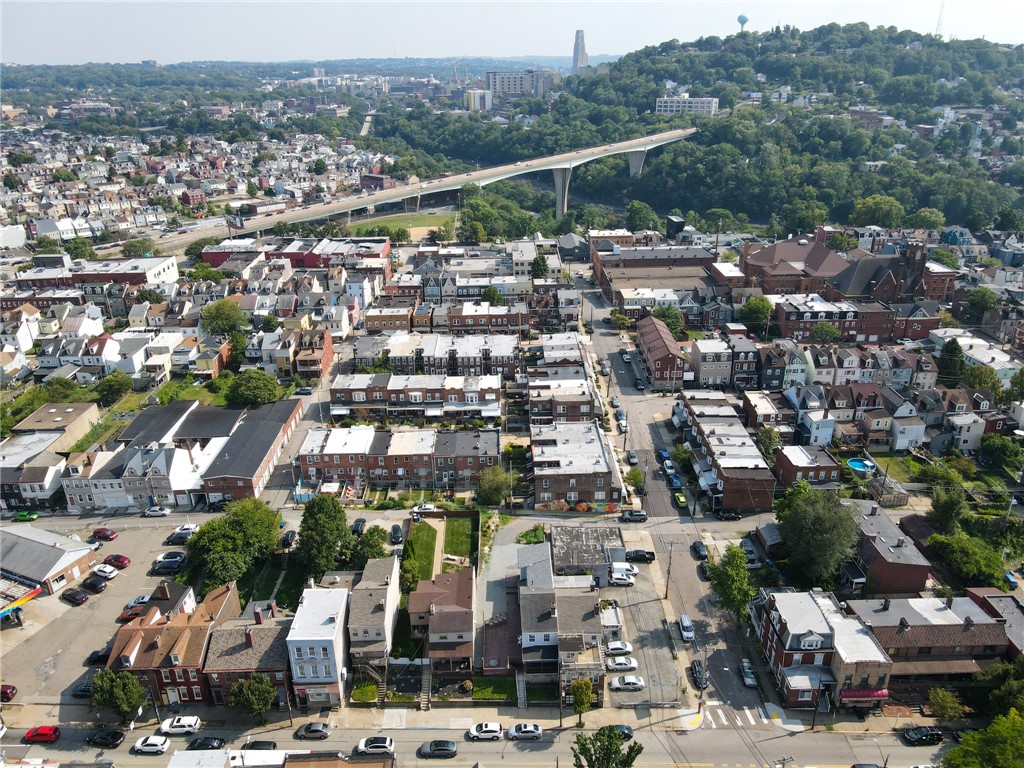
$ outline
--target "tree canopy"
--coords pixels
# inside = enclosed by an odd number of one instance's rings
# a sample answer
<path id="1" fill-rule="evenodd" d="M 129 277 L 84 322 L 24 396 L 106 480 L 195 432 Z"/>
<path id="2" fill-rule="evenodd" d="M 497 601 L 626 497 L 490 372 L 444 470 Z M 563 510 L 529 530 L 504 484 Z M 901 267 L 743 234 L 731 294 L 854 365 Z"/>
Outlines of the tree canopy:
<path id="1" fill-rule="evenodd" d="M 116 671 L 105 669 L 96 673 L 91 680 L 93 687 L 90 704 L 97 709 L 108 708 L 120 716 L 123 722 L 127 722 L 130 718 L 147 700 L 147 690 L 131 671 L 126 670 Z"/>
<path id="2" fill-rule="evenodd" d="M 339 560 L 346 560 L 353 548 L 354 537 L 348 525 L 345 511 L 338 499 L 332 495 L 319 494 L 306 503 L 300 526 L 296 555 L 302 564 L 306 576 L 319 580 L 326 571 L 336 567 Z"/>
<path id="3" fill-rule="evenodd" d="M 842 338 L 842 332 L 832 324 L 828 322 L 823 321 L 817 323 L 811 328 L 810 337 L 811 341 L 817 343 L 828 343 L 840 341 Z"/>
<path id="4" fill-rule="evenodd" d="M 239 578 L 257 563 L 265 559 L 276 547 L 279 514 L 266 503 L 258 499 L 253 498 L 234 501 L 227 505 L 223 516 L 205 522 L 185 545 L 192 562 L 203 564 L 206 572 L 205 590 L 211 589 Z"/>
<path id="5" fill-rule="evenodd" d="M 774 313 L 774 306 L 769 299 L 763 296 L 756 296 L 747 300 L 740 308 L 740 319 L 750 330 L 763 336 L 765 333 Z"/>
<path id="6" fill-rule="evenodd" d="M 736 616 L 741 616 L 746 611 L 746 607 L 756 594 L 756 589 L 750 581 L 746 555 L 743 549 L 736 545 L 730 544 L 719 562 L 709 565 L 711 586 L 722 605 Z"/>
<path id="7" fill-rule="evenodd" d="M 614 727 L 602 727 L 592 734 L 578 733 L 571 747 L 575 768 L 632 768 L 643 751 L 643 745 L 636 741 L 632 741 L 627 744 L 622 733 Z"/>
<path id="8" fill-rule="evenodd" d="M 226 298 L 204 305 L 200 311 L 200 324 L 204 332 L 209 334 L 226 336 L 249 327 L 249 323 L 244 313 L 237 303 Z"/>
<path id="9" fill-rule="evenodd" d="M 1024 718 L 1017 709 L 1011 709 L 1007 714 L 996 717 L 988 727 L 982 730 L 966 734 L 960 743 L 948 750 L 942 757 L 942 768 L 1013 768 L 1024 764 Z"/>
<path id="10" fill-rule="evenodd" d="M 956 338 L 951 338 L 944 343 L 940 355 L 936 361 L 938 370 L 937 383 L 948 388 L 954 388 L 959 384 L 963 374 L 965 364 L 963 351 Z"/>
<path id="11" fill-rule="evenodd" d="M 793 572 L 799 572 L 810 585 L 828 585 L 833 583 L 841 564 L 852 556 L 857 539 L 859 528 L 851 513 L 840 504 L 839 497 L 834 493 L 822 490 L 810 490 L 798 496 L 779 519 L 780 533 L 790 553 L 790 564 Z"/>
<path id="12" fill-rule="evenodd" d="M 225 396 L 226 401 L 229 406 L 238 408 L 249 407 L 256 407 L 276 401 L 278 397 L 278 388 L 277 383 L 273 376 L 260 369 L 251 369 L 238 374 L 232 381 Z"/>
<path id="13" fill-rule="evenodd" d="M 239 678 L 232 684 L 228 692 L 227 702 L 229 706 L 243 713 L 255 717 L 260 724 L 266 723 L 266 714 L 274 704 L 277 699 L 277 689 L 266 674 L 254 674 L 248 677 Z"/>

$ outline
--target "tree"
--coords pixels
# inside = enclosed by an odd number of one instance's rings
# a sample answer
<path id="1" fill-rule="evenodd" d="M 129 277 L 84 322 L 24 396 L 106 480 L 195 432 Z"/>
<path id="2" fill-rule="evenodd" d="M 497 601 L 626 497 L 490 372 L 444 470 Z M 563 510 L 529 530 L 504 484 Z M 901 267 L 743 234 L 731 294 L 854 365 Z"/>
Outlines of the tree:
<path id="1" fill-rule="evenodd" d="M 642 470 L 637 467 L 631 467 L 626 473 L 624 477 L 625 482 L 630 486 L 634 488 L 641 488 L 644 484 L 644 475 Z"/>
<path id="2" fill-rule="evenodd" d="M 919 209 L 914 213 L 909 216 L 907 223 L 910 227 L 927 230 L 938 231 L 942 229 L 945 225 L 945 215 L 939 210 L 932 208 L 925 207 Z"/>
<path id="3" fill-rule="evenodd" d="M 353 549 L 354 537 L 348 526 L 345 510 L 337 498 L 329 495 L 319 494 L 306 503 L 300 525 L 298 543 L 296 554 L 303 567 L 306 576 L 318 579 L 335 565 L 341 552 L 346 559 Z"/>
<path id="4" fill-rule="evenodd" d="M 387 552 L 385 545 L 387 538 L 387 533 L 382 527 L 375 525 L 364 531 L 362 535 L 356 539 L 348 565 L 354 571 L 362 570 L 368 561 L 374 559 L 379 559 L 387 557 Z"/>
<path id="5" fill-rule="evenodd" d="M 681 340 L 686 336 L 685 325 L 685 321 L 680 311 L 677 307 L 668 305 L 660 305 L 653 310 L 651 314 L 663 322 L 676 340 Z"/>
<path id="6" fill-rule="evenodd" d="M 205 333 L 216 335 L 229 335 L 248 327 L 249 323 L 238 304 L 228 299 L 223 299 L 204 305 L 200 312 L 200 325 Z"/>
<path id="7" fill-rule="evenodd" d="M 322 158 L 317 158 L 309 167 L 310 172 L 315 175 L 322 175 L 327 172 L 328 168 L 326 161 Z"/>
<path id="8" fill-rule="evenodd" d="M 415 557 L 410 554 L 405 556 L 400 567 L 400 591 L 407 594 L 415 590 L 418 584 L 419 578 L 419 564 Z"/>
<path id="9" fill-rule="evenodd" d="M 266 674 L 254 674 L 249 677 L 236 680 L 228 691 L 227 703 L 232 708 L 255 717 L 261 725 L 267 722 L 265 715 L 271 708 L 277 699 L 277 690 Z"/>
<path id="10" fill-rule="evenodd" d="M 466 219 L 460 225 L 456 233 L 457 238 L 460 242 L 473 245 L 477 245 L 483 242 L 487 239 L 487 233 L 483 225 L 479 221 Z"/>
<path id="11" fill-rule="evenodd" d="M 241 579 L 253 564 L 252 559 L 242 552 L 234 551 L 217 551 L 209 554 L 203 561 L 206 577 L 204 588 L 209 589 Z"/>
<path id="12" fill-rule="evenodd" d="M 610 319 L 614 328 L 619 329 L 624 329 L 629 328 L 635 323 L 631 318 L 615 309 L 610 312 Z"/>
<path id="13" fill-rule="evenodd" d="M 489 303 L 493 306 L 503 306 L 505 301 L 504 297 L 498 288 L 493 285 L 488 285 L 481 294 L 481 300 Z"/>
<path id="14" fill-rule="evenodd" d="M 676 467 L 681 470 L 690 466 L 693 457 L 693 453 L 688 444 L 684 442 L 675 446 L 670 453 L 670 457 Z"/>
<path id="15" fill-rule="evenodd" d="M 191 560 L 207 568 L 205 586 L 207 590 L 234 580 L 267 557 L 277 544 L 279 514 L 263 501 L 253 498 L 228 503 L 224 516 L 203 523 L 185 545 Z"/>
<path id="16" fill-rule="evenodd" d="M 52 175 L 52 180 L 55 182 L 70 182 L 75 181 L 77 177 L 74 174 L 70 169 L 62 167 L 55 169 Z"/>
<path id="17" fill-rule="evenodd" d="M 709 564 L 710 580 L 712 588 L 723 606 L 737 616 L 742 616 L 756 592 L 754 585 L 750 583 L 746 554 L 739 546 L 730 544 L 719 562 Z"/>
<path id="18" fill-rule="evenodd" d="M 1019 402 L 1024 399 L 1024 369 L 1019 369 L 1010 380 L 1008 389 L 1004 393 L 1004 399 L 1008 402 Z"/>
<path id="19" fill-rule="evenodd" d="M 740 319 L 749 329 L 762 335 L 766 335 L 774 311 L 774 307 L 770 300 L 763 296 L 756 296 L 747 300 L 740 309 Z"/>
<path id="20" fill-rule="evenodd" d="M 990 726 L 984 730 L 967 734 L 960 743 L 949 750 L 942 757 L 942 768 L 1010 768 L 1024 764 L 1024 717 L 1015 709 L 1010 709 L 1007 714 L 996 717 Z"/>
<path id="21" fill-rule="evenodd" d="M 935 529 L 943 533 L 950 533 L 956 530 L 958 522 L 966 508 L 966 494 L 963 487 L 956 485 L 948 487 L 932 487 L 932 505 L 927 517 Z"/>
<path id="22" fill-rule="evenodd" d="M 632 199 L 625 208 L 625 227 L 632 232 L 637 232 L 643 230 L 652 230 L 659 231 L 661 227 L 661 220 L 651 206 L 644 202 Z"/>
<path id="23" fill-rule="evenodd" d="M 1000 397 L 1003 392 L 1003 388 L 994 369 L 987 366 L 979 365 L 974 366 L 966 366 L 961 381 L 962 386 L 978 389 L 985 389 L 995 398 Z"/>
<path id="24" fill-rule="evenodd" d="M 130 376 L 122 371 L 113 371 L 101 380 L 96 386 L 96 391 L 100 404 L 106 407 L 110 407 L 115 403 L 124 395 L 132 389 L 132 380 Z"/>
<path id="25" fill-rule="evenodd" d="M 1019 232 L 1024 231 L 1024 211 L 1017 209 L 1006 208 L 999 211 L 995 224 L 996 229 L 1007 232 Z"/>
<path id="26" fill-rule="evenodd" d="M 483 470 L 480 474 L 478 497 L 480 504 L 487 506 L 496 506 L 502 503 L 503 499 L 511 493 L 511 487 L 515 480 L 514 476 L 500 466 L 494 465 Z"/>
<path id="27" fill-rule="evenodd" d="M 874 225 L 885 228 L 894 228 L 901 225 L 905 214 L 904 208 L 900 202 L 892 197 L 877 194 L 856 200 L 851 215 L 851 223 L 855 226 L 861 226 Z"/>
<path id="28" fill-rule="evenodd" d="M 830 343 L 839 341 L 842 337 L 841 331 L 828 322 L 823 321 L 815 324 L 812 328 L 810 334 L 810 341 L 817 343 Z"/>
<path id="29" fill-rule="evenodd" d="M 1024 453 L 1016 440 L 996 433 L 985 434 L 981 439 L 979 456 L 988 467 L 1000 469 L 1011 475 L 1015 475 L 1019 472 L 1024 464 Z"/>
<path id="30" fill-rule="evenodd" d="M 938 370 L 937 383 L 948 388 L 955 388 L 960 382 L 963 375 L 964 363 L 963 351 L 956 338 L 952 338 L 944 343 L 940 356 L 936 362 Z"/>
<path id="31" fill-rule="evenodd" d="M 960 264 L 958 258 L 951 252 L 943 250 L 935 250 L 929 256 L 930 260 L 938 263 L 951 269 L 960 269 Z"/>
<path id="32" fill-rule="evenodd" d="M 821 490 L 810 490 L 796 499 L 779 523 L 780 533 L 791 554 L 790 561 L 793 573 L 800 573 L 810 585 L 827 585 L 833 581 L 841 564 L 852 556 L 857 539 L 859 527 L 847 510 L 840 504 L 839 497 L 833 493 Z"/>
<path id="33" fill-rule="evenodd" d="M 275 315 L 267 314 L 262 319 L 260 322 L 260 330 L 264 332 L 271 333 L 277 330 L 280 326 L 280 321 Z"/>
<path id="34" fill-rule="evenodd" d="M 822 203 L 816 200 L 798 200 L 783 205 L 781 210 L 782 224 L 786 233 L 793 235 L 813 231 L 818 225 L 826 223 L 829 217 L 828 208 Z"/>
<path id="35" fill-rule="evenodd" d="M 3 186 L 10 190 L 15 192 L 20 186 L 20 181 L 16 175 L 11 171 L 7 171 L 3 177 Z"/>
<path id="36" fill-rule="evenodd" d="M 775 460 L 775 449 L 783 444 L 778 432 L 773 426 L 763 426 L 758 429 L 754 442 L 770 467 L 774 468 Z"/>
<path id="37" fill-rule="evenodd" d="M 256 407 L 276 401 L 278 397 L 277 383 L 273 376 L 260 369 L 252 369 L 240 373 L 232 382 L 226 394 L 226 400 L 228 405 L 235 408 Z"/>
<path id="38" fill-rule="evenodd" d="M 35 249 L 37 253 L 48 254 L 52 254 L 61 253 L 63 249 L 61 241 L 49 236 L 44 235 L 36 238 L 35 245 Z"/>
<path id="39" fill-rule="evenodd" d="M 928 704 L 933 716 L 941 720 L 956 720 L 963 717 L 965 709 L 959 697 L 955 692 L 948 689 L 935 687 L 929 690 L 928 697 Z"/>
<path id="40" fill-rule="evenodd" d="M 205 247 L 218 244 L 221 241 L 220 238 L 210 237 L 206 237 L 194 241 L 185 247 L 184 254 L 189 260 L 195 262 L 201 259 L 202 253 Z"/>
<path id="41" fill-rule="evenodd" d="M 940 327 L 945 328 L 959 328 L 960 326 L 959 322 L 955 319 L 949 311 L 945 309 L 940 309 Z"/>
<path id="42" fill-rule="evenodd" d="M 578 733 L 571 747 L 574 760 L 574 768 L 632 768 L 643 751 L 643 745 L 636 741 L 626 743 L 623 734 L 615 728 L 605 726 L 592 734 Z"/>
<path id="43" fill-rule="evenodd" d="M 995 293 L 983 287 L 978 287 L 968 292 L 963 301 L 976 313 L 980 315 L 996 306 L 998 302 L 998 298 Z"/>
<path id="44" fill-rule="evenodd" d="M 578 715 L 578 727 L 583 727 L 583 715 L 591 709 L 594 699 L 593 684 L 589 679 L 581 678 L 573 681 L 569 687 L 569 692 L 572 697 L 572 705 L 574 713 Z"/>
<path id="45" fill-rule="evenodd" d="M 193 282 L 207 281 L 219 283 L 226 278 L 223 272 L 210 266 L 204 262 L 199 262 L 188 272 L 188 278 Z"/>
<path id="46" fill-rule="evenodd" d="M 131 671 L 125 670 L 116 672 L 112 670 L 104 669 L 95 674 L 91 680 L 93 688 L 90 704 L 97 709 L 108 708 L 118 714 L 125 723 L 147 700 L 147 691 Z"/>
<path id="47" fill-rule="evenodd" d="M 539 253 L 531 262 L 531 277 L 535 280 L 548 278 L 548 263 L 546 257 Z"/>
<path id="48" fill-rule="evenodd" d="M 841 233 L 837 233 L 830 236 L 826 241 L 828 246 L 834 250 L 840 252 L 847 252 L 857 248 L 859 244 L 859 240 L 855 237 Z"/>
<path id="49" fill-rule="evenodd" d="M 64 249 L 72 259 L 79 260 L 79 259 L 90 260 L 97 258 L 97 254 L 95 250 L 91 239 L 77 237 L 64 244 Z"/>
<path id="50" fill-rule="evenodd" d="M 1001 586 L 1004 571 L 1001 553 L 980 539 L 972 537 L 961 531 L 948 535 L 934 534 L 928 538 L 928 544 L 939 561 L 943 563 L 964 586 Z"/>
<path id="51" fill-rule="evenodd" d="M 137 302 L 149 302 L 151 305 L 165 302 L 166 300 L 159 292 L 154 289 L 148 288 L 142 288 L 136 296 Z"/>
<path id="52" fill-rule="evenodd" d="M 258 186 L 255 181 L 251 180 L 247 180 L 246 189 L 246 194 L 250 197 L 254 197 L 258 195 L 259 190 Z"/>
<path id="53" fill-rule="evenodd" d="M 160 251 L 150 237 L 141 238 L 129 240 L 122 245 L 121 250 L 123 258 L 142 258 L 159 255 Z"/>

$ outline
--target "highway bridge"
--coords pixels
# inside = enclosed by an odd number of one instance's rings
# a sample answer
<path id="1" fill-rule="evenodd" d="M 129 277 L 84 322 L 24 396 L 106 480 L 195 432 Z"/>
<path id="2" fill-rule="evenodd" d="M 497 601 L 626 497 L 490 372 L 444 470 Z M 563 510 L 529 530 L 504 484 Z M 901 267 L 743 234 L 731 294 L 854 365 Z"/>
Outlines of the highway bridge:
<path id="1" fill-rule="evenodd" d="M 574 168 L 596 159 L 621 154 L 627 155 L 631 177 L 640 176 L 647 151 L 688 138 L 698 131 L 694 128 L 668 131 L 648 136 L 489 168 L 389 189 L 349 196 L 327 203 L 294 209 L 270 216 L 246 219 L 242 228 L 232 227 L 233 234 L 257 234 L 281 222 L 292 224 L 317 221 L 363 209 L 373 211 L 375 207 L 383 204 L 405 202 L 418 211 L 421 198 L 431 194 L 456 191 L 468 184 L 484 185 L 529 173 L 548 171 L 553 172 L 556 197 L 555 219 L 561 218 L 567 209 L 570 177 Z M 195 240 L 206 237 L 227 237 L 230 233 L 225 226 L 198 229 L 159 240 L 158 245 L 164 252 L 178 252 Z"/>

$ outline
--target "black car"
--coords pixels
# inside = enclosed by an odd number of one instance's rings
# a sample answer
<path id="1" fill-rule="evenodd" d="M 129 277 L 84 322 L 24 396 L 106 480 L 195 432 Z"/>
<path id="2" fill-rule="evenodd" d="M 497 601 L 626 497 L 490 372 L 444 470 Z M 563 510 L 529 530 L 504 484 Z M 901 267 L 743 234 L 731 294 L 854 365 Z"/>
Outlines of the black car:
<path id="1" fill-rule="evenodd" d="M 709 680 L 706 668 L 703 661 L 698 658 L 692 661 L 690 666 L 694 681 L 695 686 L 700 690 L 706 690 L 709 686 Z"/>
<path id="2" fill-rule="evenodd" d="M 183 568 L 184 560 L 167 560 L 154 563 L 151 569 L 151 575 L 174 575 L 179 573 Z"/>
<path id="3" fill-rule="evenodd" d="M 424 759 L 437 758 L 441 759 L 454 758 L 458 752 L 458 747 L 455 741 L 443 739 L 424 742 L 417 750 L 419 757 Z"/>
<path id="4" fill-rule="evenodd" d="M 645 383 L 643 379 L 637 378 L 635 382 L 635 385 L 638 390 L 644 390 L 645 388 Z"/>
<path id="5" fill-rule="evenodd" d="M 226 742 L 222 738 L 206 736 L 194 738 L 188 745 L 187 750 L 195 751 L 200 750 L 215 750 L 222 749 Z"/>
<path id="6" fill-rule="evenodd" d="M 98 594 L 104 591 L 108 586 L 107 580 L 97 575 L 91 575 L 82 582 L 81 586 L 91 592 Z"/>
<path id="7" fill-rule="evenodd" d="M 943 733 L 933 726 L 910 727 L 903 732 L 903 736 L 908 745 L 917 746 L 935 745 L 941 743 L 944 739 Z"/>
<path id="8" fill-rule="evenodd" d="M 241 749 L 256 750 L 277 750 L 277 743 L 274 741 L 258 740 L 248 742 L 241 747 Z"/>
<path id="9" fill-rule="evenodd" d="M 404 539 L 403 535 L 402 526 L 399 524 L 394 524 L 391 528 L 390 540 L 393 545 L 397 545 L 402 543 Z"/>
<path id="10" fill-rule="evenodd" d="M 283 548 L 290 548 L 294 545 L 297 538 L 297 532 L 293 530 L 288 530 L 283 536 L 281 540 L 281 544 Z"/>
<path id="11" fill-rule="evenodd" d="M 360 536 L 364 533 L 367 522 L 365 518 L 358 518 L 353 522 L 351 530 L 354 536 Z"/>
<path id="12" fill-rule="evenodd" d="M 715 513 L 719 520 L 728 521 L 733 521 L 740 520 L 742 516 L 739 513 L 719 510 Z"/>
<path id="13" fill-rule="evenodd" d="M 111 749 L 116 748 L 122 744 L 125 738 L 125 733 L 121 731 L 113 729 L 100 729 L 91 733 L 86 739 L 87 743 L 94 746 Z"/>
<path id="14" fill-rule="evenodd" d="M 211 512 L 219 512 L 223 511 L 230 502 L 224 499 L 222 499 L 210 503 L 207 509 Z"/>
<path id="15" fill-rule="evenodd" d="M 168 537 L 165 541 L 166 544 L 171 545 L 179 545 L 187 543 L 193 534 L 187 531 L 176 531 L 171 534 Z"/>
<path id="16" fill-rule="evenodd" d="M 98 666 L 105 665 L 109 659 L 110 653 L 110 648 L 102 650 L 99 650 L 91 652 L 86 661 L 87 665 L 92 666 Z"/>
<path id="17" fill-rule="evenodd" d="M 702 561 L 707 560 L 709 556 L 707 548 L 703 541 L 695 540 L 691 546 L 692 551 L 697 558 Z"/>
<path id="18" fill-rule="evenodd" d="M 650 563 L 655 561 L 656 557 L 655 552 L 639 549 L 635 550 L 628 550 L 625 555 L 626 562 Z"/>
<path id="19" fill-rule="evenodd" d="M 78 685 L 73 689 L 71 694 L 73 698 L 87 699 L 92 697 L 93 687 L 91 680 Z"/>
<path id="20" fill-rule="evenodd" d="M 625 742 L 631 741 L 634 737 L 633 729 L 630 726 L 622 724 L 615 725 L 610 725 L 602 727 L 599 731 L 612 730 L 620 734 Z"/>
<path id="21" fill-rule="evenodd" d="M 701 561 L 698 567 L 698 572 L 701 578 L 705 580 L 710 580 L 711 576 L 711 572 L 710 567 L 707 561 Z"/>
<path id="22" fill-rule="evenodd" d="M 76 606 L 82 606 L 88 599 L 88 595 L 82 590 L 78 588 L 70 588 L 63 591 L 61 595 L 63 599 Z"/>

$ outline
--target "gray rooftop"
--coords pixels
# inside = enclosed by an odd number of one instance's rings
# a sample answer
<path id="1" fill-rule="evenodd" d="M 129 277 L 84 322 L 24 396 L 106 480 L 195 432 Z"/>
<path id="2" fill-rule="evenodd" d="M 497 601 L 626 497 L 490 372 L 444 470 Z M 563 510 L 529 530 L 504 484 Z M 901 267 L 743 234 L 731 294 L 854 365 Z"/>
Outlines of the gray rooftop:
<path id="1" fill-rule="evenodd" d="M 257 409 L 245 412 L 241 421 L 218 455 L 211 463 L 203 474 L 203 478 L 226 477 L 253 478 L 287 422 L 300 404 L 299 400 L 289 399 L 265 405 Z"/>
<path id="2" fill-rule="evenodd" d="M 847 601 L 849 608 L 865 621 L 875 627 L 898 626 L 902 619 L 906 619 L 910 626 L 936 626 L 961 625 L 968 616 L 976 625 L 997 623 L 995 619 L 990 616 L 969 597 L 951 598 L 951 604 L 947 608 L 947 602 L 940 598 L 911 598 L 855 600 Z"/>
<path id="3" fill-rule="evenodd" d="M 91 547 L 86 543 L 78 541 L 37 528 L 27 524 L 15 524 L 4 527 L 0 534 L 0 561 L 4 572 L 37 583 L 42 583 L 54 572 L 91 553 Z"/>
<path id="4" fill-rule="evenodd" d="M 885 513 L 885 511 L 869 501 L 857 500 L 846 500 L 842 503 L 853 515 L 863 534 L 871 543 L 862 542 L 859 549 L 862 558 L 868 565 L 877 557 L 881 557 L 887 562 L 898 564 L 928 566 L 929 562 L 913 543 Z M 876 509 L 876 514 L 871 513 L 872 508 Z M 875 550 L 865 552 L 866 548 Z"/>
<path id="5" fill-rule="evenodd" d="M 610 562 L 607 552 L 608 547 L 623 547 L 623 542 L 620 529 L 616 527 L 592 526 L 581 527 L 575 526 L 553 526 L 551 530 L 551 546 L 555 573 L 569 573 L 592 569 L 593 567 L 606 564 Z"/>
<path id="6" fill-rule="evenodd" d="M 249 619 L 237 619 L 229 621 L 211 631 L 204 669 L 208 671 L 251 670 L 285 670 L 288 666 L 288 657 L 286 639 L 292 623 L 292 618 L 265 618 L 260 625 Z"/>

